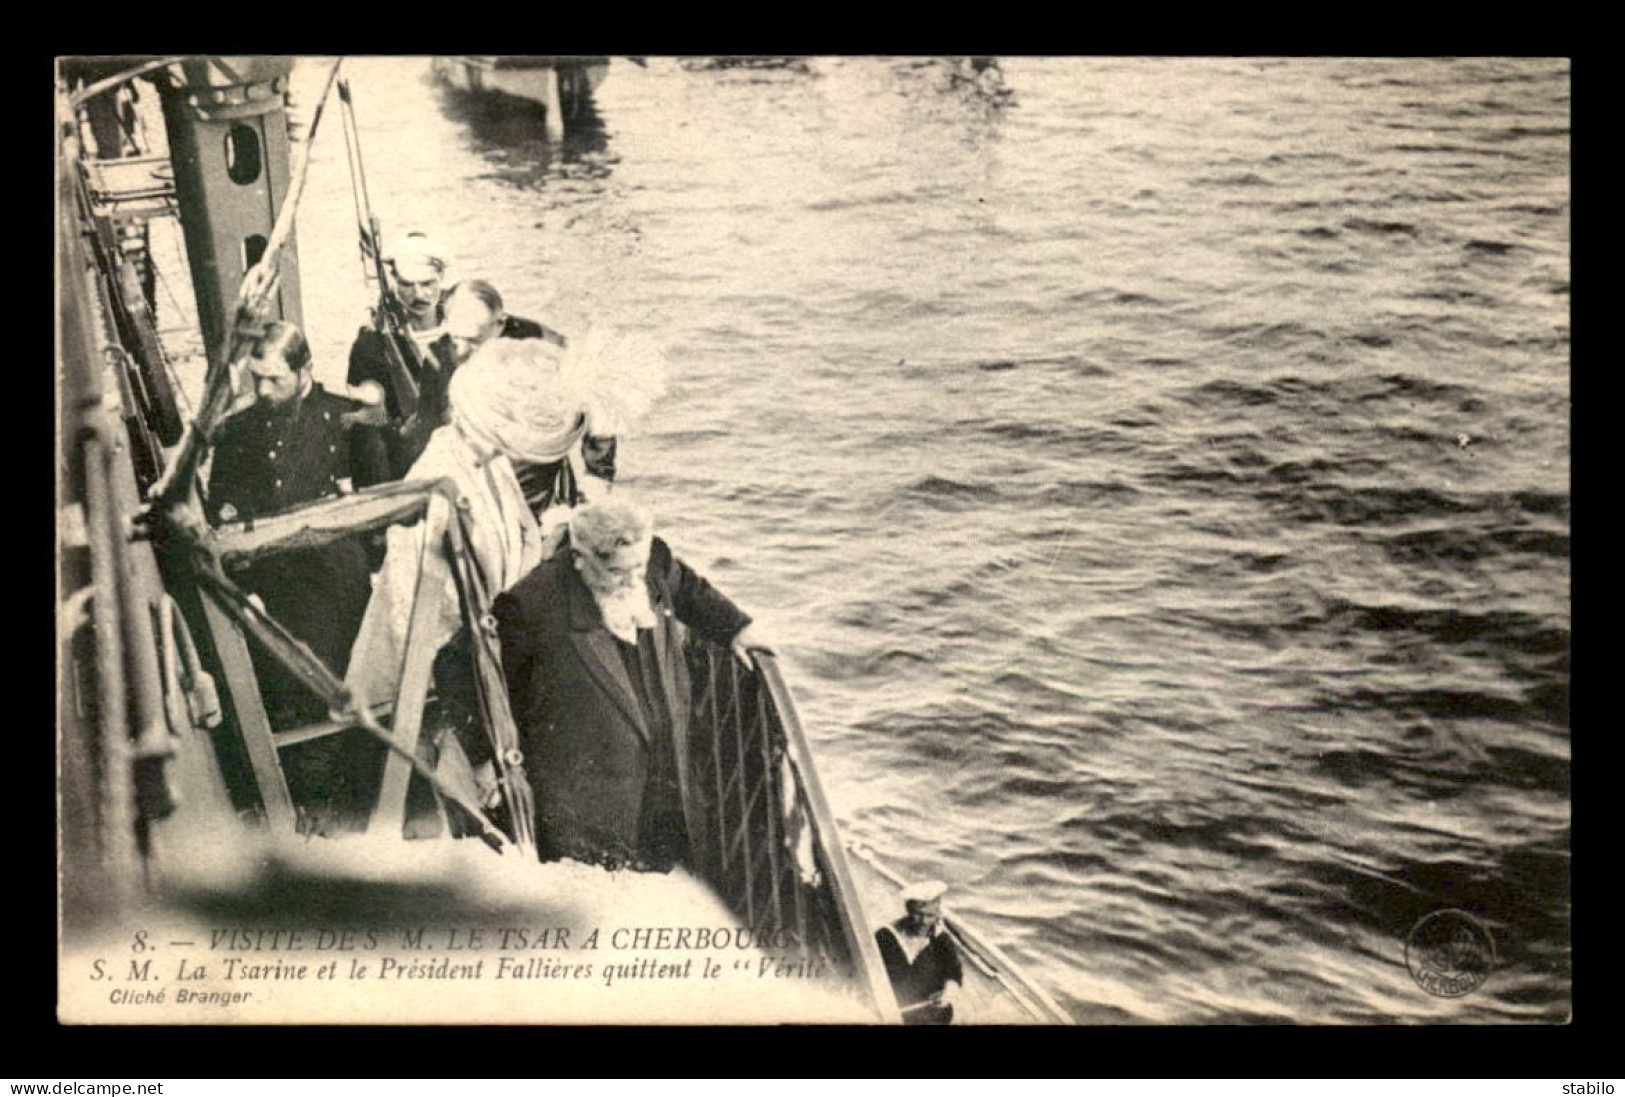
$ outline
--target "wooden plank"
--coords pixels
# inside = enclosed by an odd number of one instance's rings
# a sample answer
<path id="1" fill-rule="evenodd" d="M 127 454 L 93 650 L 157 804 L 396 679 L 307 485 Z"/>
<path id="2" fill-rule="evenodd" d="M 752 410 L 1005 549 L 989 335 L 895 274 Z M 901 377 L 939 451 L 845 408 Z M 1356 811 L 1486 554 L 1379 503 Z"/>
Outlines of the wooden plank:
<path id="1" fill-rule="evenodd" d="M 394 707 L 395 717 L 392 733 L 396 743 L 414 756 L 417 752 L 424 710 L 439 642 L 430 632 L 441 610 L 449 575 L 444 550 L 449 505 L 442 496 L 432 496 L 426 516 L 419 572 L 404 651 L 402 672 Z M 386 761 L 381 791 L 368 829 L 398 837 L 405 823 L 405 807 L 411 764 L 398 751 L 391 751 Z"/>
<path id="2" fill-rule="evenodd" d="M 353 720 L 325 720 L 295 728 L 272 733 L 279 750 L 300 743 L 326 737 L 358 726 Z M 392 702 L 384 702 L 370 707 L 375 720 L 388 717 L 393 707 Z"/>
<path id="3" fill-rule="evenodd" d="M 212 547 L 217 558 L 237 566 L 293 548 L 313 548 L 359 533 L 414 519 L 424 511 L 429 497 L 450 481 L 395 483 L 383 485 L 354 494 L 325 499 L 253 520 L 224 523 L 216 528 Z"/>
<path id="4" fill-rule="evenodd" d="M 219 605 L 213 592 L 206 588 L 202 599 L 207 624 L 225 677 L 237 723 L 263 803 L 269 828 L 276 833 L 293 833 L 297 827 L 291 798 L 278 756 L 274 735 L 267 716 L 248 645 L 238 626 Z"/>

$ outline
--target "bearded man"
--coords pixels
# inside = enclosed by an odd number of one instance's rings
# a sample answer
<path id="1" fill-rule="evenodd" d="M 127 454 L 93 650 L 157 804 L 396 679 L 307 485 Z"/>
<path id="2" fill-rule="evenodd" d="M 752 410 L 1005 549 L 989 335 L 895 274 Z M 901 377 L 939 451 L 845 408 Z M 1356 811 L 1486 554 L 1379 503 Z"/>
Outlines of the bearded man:
<path id="1" fill-rule="evenodd" d="M 690 679 L 683 647 L 685 626 L 745 659 L 751 646 L 750 617 L 675 556 L 665 541 L 653 536 L 650 517 L 623 499 L 613 498 L 581 508 L 570 519 L 567 545 L 494 602 L 502 658 L 527 770 L 535 790 L 537 838 L 541 860 L 569 858 L 613 868 L 668 872 L 674 865 L 693 865 L 691 842 L 700 834 L 690 738 Z"/>

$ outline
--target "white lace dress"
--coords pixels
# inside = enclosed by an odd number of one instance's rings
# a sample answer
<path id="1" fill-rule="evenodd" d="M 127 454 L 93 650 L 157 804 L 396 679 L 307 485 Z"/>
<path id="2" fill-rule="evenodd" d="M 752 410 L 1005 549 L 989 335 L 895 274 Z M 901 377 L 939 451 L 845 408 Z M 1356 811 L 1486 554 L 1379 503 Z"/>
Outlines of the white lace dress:
<path id="1" fill-rule="evenodd" d="M 466 500 L 470 518 L 470 548 L 489 599 L 514 585 L 543 559 L 543 539 L 508 458 L 499 453 L 483 454 L 454 422 L 433 432 L 426 447 L 404 479 L 410 481 L 454 480 L 459 498 Z M 351 653 L 347 683 L 361 705 L 394 700 L 401 681 L 407 638 L 428 523 L 421 519 L 409 526 L 391 526 L 387 533 L 387 550 L 383 566 L 373 578 L 373 592 Z M 455 578 L 449 569 L 429 639 L 437 651 L 463 624 Z M 434 549 L 443 554 L 447 550 L 443 540 Z"/>

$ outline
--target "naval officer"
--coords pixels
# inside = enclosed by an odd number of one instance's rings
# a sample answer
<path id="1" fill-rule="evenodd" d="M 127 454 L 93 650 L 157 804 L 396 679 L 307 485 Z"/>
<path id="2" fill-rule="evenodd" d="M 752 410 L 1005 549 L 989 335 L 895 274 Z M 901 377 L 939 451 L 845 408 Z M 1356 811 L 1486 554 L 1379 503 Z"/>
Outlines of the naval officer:
<path id="1" fill-rule="evenodd" d="M 223 421 L 215 435 L 205 511 L 215 523 L 248 520 L 280 512 L 296 505 L 347 492 L 388 479 L 384 446 L 378 431 L 351 421 L 358 402 L 328 392 L 313 380 L 309 347 L 299 327 L 279 320 L 268 324 L 249 362 L 254 402 Z M 357 538 L 345 538 L 321 547 L 285 551 L 252 564 L 232 577 L 341 678 L 370 592 L 366 550 Z M 281 755 L 303 830 L 320 833 L 348 826 L 351 752 L 338 736 L 293 746 Z M 251 642 L 257 676 L 272 726 L 286 728 L 324 719 L 327 707 L 267 653 Z"/>

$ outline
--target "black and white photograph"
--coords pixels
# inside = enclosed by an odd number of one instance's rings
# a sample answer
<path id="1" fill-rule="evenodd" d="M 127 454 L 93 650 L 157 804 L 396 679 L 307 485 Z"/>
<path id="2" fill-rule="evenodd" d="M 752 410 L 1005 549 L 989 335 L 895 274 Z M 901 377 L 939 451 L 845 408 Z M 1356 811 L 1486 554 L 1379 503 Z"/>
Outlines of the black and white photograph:
<path id="1" fill-rule="evenodd" d="M 137 55 L 55 58 L 58 1022 L 63 1025 L 1563 1026 L 1571 1021 L 1571 60 L 1531 56 Z"/>

